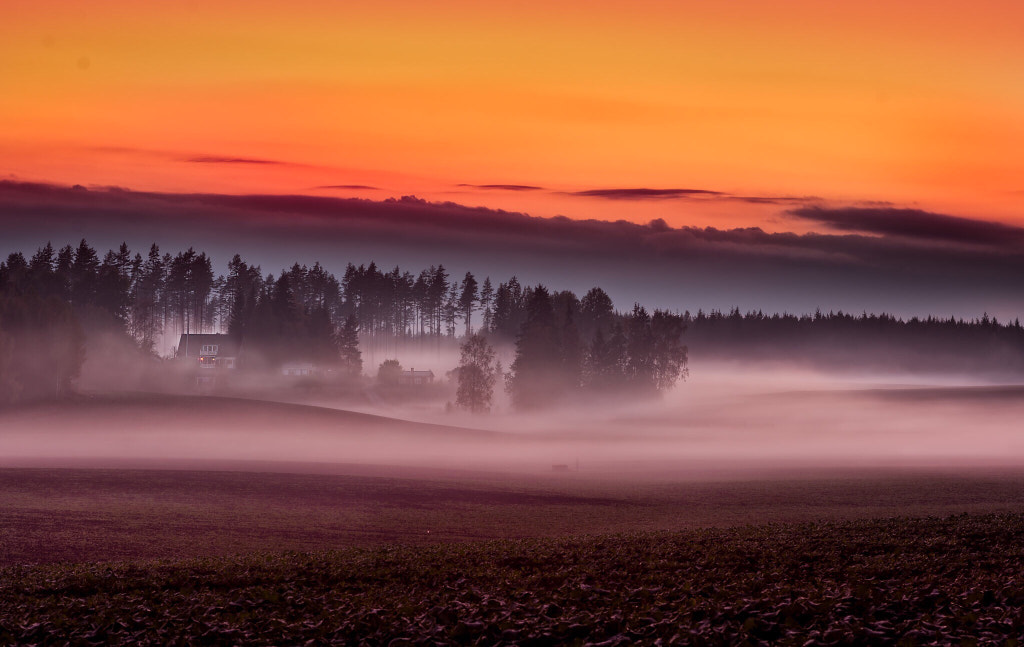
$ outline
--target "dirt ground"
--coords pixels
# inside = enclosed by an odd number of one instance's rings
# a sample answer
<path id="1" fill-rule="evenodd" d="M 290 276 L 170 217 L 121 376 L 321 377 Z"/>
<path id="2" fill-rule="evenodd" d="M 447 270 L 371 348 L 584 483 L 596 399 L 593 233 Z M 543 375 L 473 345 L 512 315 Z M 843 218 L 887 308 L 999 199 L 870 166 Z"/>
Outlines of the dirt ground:
<path id="1" fill-rule="evenodd" d="M 620 480 L 595 480 L 573 474 L 543 480 L 437 472 L 429 475 L 405 468 L 332 467 L 334 474 L 200 470 L 65 468 L 7 468 L 0 470 L 0 565 L 65 561 L 80 562 L 208 556 L 265 551 L 310 550 L 387 543 L 411 544 L 539 536 L 575 535 L 814 520 L 941 515 L 963 512 L 1024 511 L 1024 471 L 994 473 L 917 471 L 877 471 L 869 473 L 742 481 L 637 483 Z"/>

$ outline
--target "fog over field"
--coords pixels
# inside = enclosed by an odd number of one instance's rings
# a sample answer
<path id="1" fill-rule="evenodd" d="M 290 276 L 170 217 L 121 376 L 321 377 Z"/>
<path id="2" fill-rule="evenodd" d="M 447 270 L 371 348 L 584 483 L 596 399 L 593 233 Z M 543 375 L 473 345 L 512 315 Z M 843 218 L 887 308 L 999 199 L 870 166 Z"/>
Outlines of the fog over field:
<path id="1" fill-rule="evenodd" d="M 279 470 L 317 471 L 327 465 L 373 465 L 550 475 L 554 465 L 566 465 L 574 477 L 685 480 L 717 475 L 739 478 L 771 474 L 784 476 L 815 469 L 920 466 L 964 467 L 1024 465 L 1024 441 L 1017 430 L 1024 413 L 1024 387 L 989 384 L 946 376 L 827 375 L 819 372 L 756 365 L 743 369 L 723 365 L 703 367 L 660 399 L 590 401 L 538 413 L 516 413 L 506 406 L 487 417 L 447 412 L 435 404 L 338 404 L 314 395 L 303 397 L 307 404 L 289 404 L 222 397 L 87 393 L 72 401 L 18 407 L 0 414 L 0 465 L 206 466 Z"/>

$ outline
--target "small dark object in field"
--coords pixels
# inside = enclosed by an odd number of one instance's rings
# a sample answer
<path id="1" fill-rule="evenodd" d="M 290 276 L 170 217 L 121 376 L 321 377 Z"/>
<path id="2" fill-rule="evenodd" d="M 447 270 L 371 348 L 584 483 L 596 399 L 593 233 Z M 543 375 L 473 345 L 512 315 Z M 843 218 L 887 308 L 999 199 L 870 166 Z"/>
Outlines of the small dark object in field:
<path id="1" fill-rule="evenodd" d="M 569 472 L 570 470 L 569 465 L 563 464 L 556 464 L 552 465 L 552 472 Z"/>

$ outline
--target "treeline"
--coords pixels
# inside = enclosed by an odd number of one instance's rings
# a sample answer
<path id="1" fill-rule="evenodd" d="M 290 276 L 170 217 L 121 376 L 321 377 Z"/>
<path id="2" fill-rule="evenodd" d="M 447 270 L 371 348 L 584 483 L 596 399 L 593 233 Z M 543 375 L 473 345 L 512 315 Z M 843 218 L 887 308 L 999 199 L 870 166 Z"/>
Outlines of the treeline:
<path id="1" fill-rule="evenodd" d="M 777 360 L 815 364 L 825 368 L 839 368 L 954 373 L 1019 374 L 1024 371 L 1024 328 L 1018 319 L 1005 323 L 986 314 L 974 319 L 935 316 L 902 318 L 887 314 L 824 312 L 802 315 L 784 313 L 769 315 L 759 311 L 742 313 L 735 309 L 727 312 L 719 311 L 684 313 L 688 342 L 698 360 L 719 359 L 740 361 Z"/>
<path id="2" fill-rule="evenodd" d="M 88 310 L 103 312 L 123 327 L 145 348 L 152 349 L 163 333 L 198 332 L 216 329 L 223 315 L 223 305 L 220 300 L 222 277 L 214 278 L 210 259 L 203 253 L 197 253 L 190 249 L 175 256 L 161 253 L 154 244 L 145 258 L 137 252 L 133 255 L 126 244 L 108 252 L 100 259 L 95 249 L 83 239 L 76 248 L 68 245 L 56 252 L 49 242 L 27 260 L 21 252 L 12 253 L 0 267 L 0 289 L 7 295 L 54 299 L 67 304 L 79 313 Z"/>
<path id="3" fill-rule="evenodd" d="M 274 277 L 236 255 L 228 264 L 226 274 L 215 274 L 209 256 L 191 249 L 171 255 L 153 244 L 146 255 L 131 251 L 125 243 L 101 257 L 84 239 L 75 247 L 68 245 L 56 252 L 49 242 L 29 259 L 17 251 L 0 264 L 0 289 L 9 294 L 30 294 L 45 298 L 54 297 L 77 308 L 90 307 L 110 314 L 146 349 L 155 349 L 163 336 L 175 341 L 181 333 L 231 333 L 237 335 L 309 337 L 308 347 L 322 344 L 327 327 L 341 328 L 354 316 L 364 345 L 385 355 L 395 353 L 400 343 L 415 340 L 422 342 L 478 331 L 513 341 L 524 322 L 534 288 L 522 286 L 515 276 L 495 287 L 488 276 L 481 282 L 469 271 L 460 279 L 453 279 L 443 265 L 432 266 L 415 274 L 397 267 L 383 272 L 376 264 L 348 265 L 340 280 L 316 262 L 312 267 L 296 264 Z M 550 294 L 553 309 L 560 314 L 572 309 L 583 337 L 588 340 L 598 327 L 610 323 L 613 311 L 609 296 L 597 288 L 582 299 L 567 291 Z"/>
<path id="4" fill-rule="evenodd" d="M 477 332 L 498 343 L 516 343 L 516 359 L 507 380 L 515 401 L 522 406 L 534 406 L 582 389 L 633 388 L 650 391 L 665 388 L 684 374 L 686 355 L 679 339 L 685 326 L 680 316 L 658 311 L 652 315 L 639 306 L 626 317 L 615 312 L 609 295 L 595 287 L 581 299 L 570 291 L 550 292 L 545 286 L 523 287 L 515 277 L 494 286 L 488 276 L 480 284 L 471 272 L 454 281 L 442 264 L 414 273 L 396 267 L 384 273 L 375 265 L 348 265 L 340 280 L 317 263 L 312 268 L 297 264 L 274 277 L 236 255 L 227 265 L 227 274 L 215 275 L 209 256 L 191 248 L 171 256 L 153 243 L 145 257 L 124 245 L 101 256 L 83 239 L 76 248 L 68 245 L 56 251 L 49 242 L 28 259 L 17 251 L 0 264 L 0 289 L 6 313 L 0 323 L 5 376 L 33 383 L 31 362 L 14 359 L 12 335 L 22 336 L 27 329 L 50 330 L 30 317 L 52 321 L 49 347 L 62 348 L 57 339 L 72 341 L 58 371 L 51 360 L 36 363 L 55 393 L 65 390 L 79 370 L 85 354 L 79 322 L 101 320 L 134 339 L 141 351 L 153 354 L 163 339 L 176 340 L 181 333 L 228 333 L 243 343 L 251 365 L 273 366 L 287 360 L 310 359 L 324 366 L 333 364 L 356 376 L 362 371 L 360 344 L 388 356 L 397 355 L 403 342 L 425 344 Z"/>
<path id="5" fill-rule="evenodd" d="M 0 405 L 29 400 L 49 399 L 59 397 L 69 392 L 73 381 L 79 374 L 85 355 L 83 331 L 70 306 L 56 298 L 29 294 L 13 295 L 0 290 Z"/>
<path id="6" fill-rule="evenodd" d="M 274 276 L 234 255 L 225 274 L 216 274 L 207 254 L 190 249 L 171 255 L 153 244 L 145 255 L 132 252 L 125 243 L 101 256 L 85 241 L 56 250 L 48 243 L 27 259 L 22 253 L 11 253 L 0 266 L 0 401 L 65 393 L 82 366 L 86 333 L 100 325 L 115 330 L 150 355 L 183 333 L 230 333 L 270 367 L 287 359 L 307 359 L 357 375 L 363 371 L 360 348 L 393 358 L 415 345 L 424 346 L 477 333 L 494 346 L 515 345 L 515 355 L 504 381 L 517 407 L 539 406 L 582 392 L 631 390 L 653 392 L 666 389 L 686 374 L 687 346 L 700 358 L 792 360 L 842 366 L 914 370 L 1024 371 L 1024 329 L 1017 320 L 1007 325 L 987 316 L 974 320 L 928 318 L 903 320 L 889 315 L 822 313 L 803 315 L 702 311 L 680 315 L 636 306 L 625 314 L 616 311 L 608 294 L 596 286 L 581 297 L 570 291 L 549 291 L 544 285 L 522 286 L 516 277 L 494 284 L 489 276 L 480 281 L 469 271 L 456 280 L 442 264 L 413 273 L 397 267 L 385 272 L 376 265 L 348 265 L 340 279 L 316 263 L 312 267 L 296 264 Z"/>
<path id="7" fill-rule="evenodd" d="M 223 308 L 218 332 L 226 332 L 242 343 L 245 349 L 245 364 L 250 368 L 273 368 L 288 360 L 306 360 L 316 362 L 322 367 L 334 367 L 353 377 L 362 374 L 362 360 L 359 348 L 359 322 L 350 309 L 343 307 L 339 281 L 317 263 L 311 268 L 295 265 L 275 279 L 272 274 L 262 278 L 259 266 L 250 266 L 236 254 L 228 265 L 227 278 L 218 277 L 216 300 Z"/>
<path id="8" fill-rule="evenodd" d="M 582 393 L 607 393 L 652 394 L 669 388 L 687 373 L 687 349 L 682 340 L 685 324 L 682 316 L 659 310 L 650 313 L 639 304 L 626 316 L 613 311 L 611 299 L 599 288 L 593 288 L 580 301 L 572 292 L 560 292 L 553 295 L 542 285 L 523 291 L 522 322 L 515 343 L 515 358 L 506 377 L 506 386 L 515 407 L 522 409 L 546 406 Z M 496 315 L 496 321 L 505 321 Z"/>

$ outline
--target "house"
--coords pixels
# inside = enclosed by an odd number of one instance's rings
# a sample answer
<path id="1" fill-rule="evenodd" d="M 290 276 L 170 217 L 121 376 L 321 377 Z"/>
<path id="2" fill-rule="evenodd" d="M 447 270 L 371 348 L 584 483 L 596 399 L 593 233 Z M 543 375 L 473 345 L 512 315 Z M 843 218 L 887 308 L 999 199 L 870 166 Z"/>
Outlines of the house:
<path id="1" fill-rule="evenodd" d="M 324 372 L 312 362 L 291 362 L 281 365 L 281 374 L 286 377 L 298 377 L 321 376 Z"/>
<path id="2" fill-rule="evenodd" d="M 181 335 L 175 357 L 196 370 L 196 386 L 207 387 L 216 386 L 219 376 L 223 376 L 224 371 L 233 371 L 237 368 L 238 356 L 238 342 L 230 336 L 225 334 L 191 334 L 187 333 Z"/>
<path id="3" fill-rule="evenodd" d="M 228 334 L 181 334 L 175 357 L 180 360 L 185 360 L 197 363 L 198 368 L 209 369 L 219 368 L 228 369 L 236 369 L 238 354 L 238 342 Z"/>
<path id="4" fill-rule="evenodd" d="M 434 380 L 434 373 L 430 370 L 426 370 L 416 371 L 414 368 L 409 370 L 401 372 L 398 382 L 401 385 L 417 385 L 432 384 Z"/>

